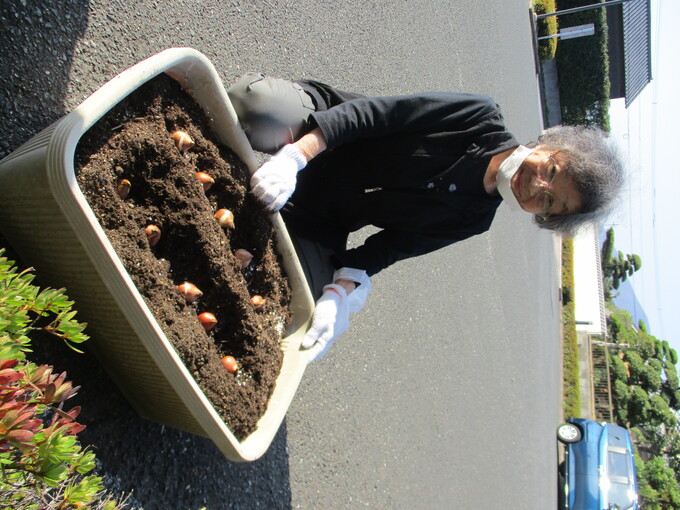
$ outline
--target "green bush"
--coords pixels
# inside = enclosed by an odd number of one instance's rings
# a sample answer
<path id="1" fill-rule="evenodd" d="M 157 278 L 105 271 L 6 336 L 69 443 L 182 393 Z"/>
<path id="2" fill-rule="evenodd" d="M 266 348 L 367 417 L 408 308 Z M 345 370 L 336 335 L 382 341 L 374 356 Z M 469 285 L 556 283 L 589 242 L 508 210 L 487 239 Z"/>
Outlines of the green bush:
<path id="1" fill-rule="evenodd" d="M 613 355 L 609 357 L 610 361 L 610 373 L 612 380 L 621 381 L 627 384 L 628 380 L 628 372 L 627 368 L 625 364 L 618 355 Z"/>
<path id="2" fill-rule="evenodd" d="M 556 15 L 550 17 L 538 20 L 537 26 L 538 32 L 538 37 L 548 36 L 557 34 L 558 30 L 558 24 Z M 548 60 L 554 58 L 557 50 L 558 38 L 551 38 L 539 41 L 539 58 L 542 60 Z M 537 15 L 555 12 L 556 9 L 555 0 L 535 0 L 534 5 L 534 11 Z"/>
<path id="3" fill-rule="evenodd" d="M 633 385 L 631 396 L 628 402 L 628 416 L 630 423 L 634 426 L 647 423 L 649 420 L 649 415 L 651 407 L 649 394 L 639 386 Z"/>
<path id="4" fill-rule="evenodd" d="M 664 355 L 669 356 L 670 350 L 671 349 L 669 344 L 668 341 L 664 340 L 662 342 L 663 351 Z"/>
<path id="5" fill-rule="evenodd" d="M 562 290 L 562 301 L 563 305 L 567 305 L 573 301 L 573 289 L 570 287 L 563 287 Z"/>
<path id="6" fill-rule="evenodd" d="M 649 333 L 646 323 L 641 319 L 639 319 L 638 324 L 638 328 L 641 332 L 648 333 Z M 639 258 L 639 256 L 635 255 L 634 256 Z"/>
<path id="7" fill-rule="evenodd" d="M 605 8 L 584 11 L 563 16 L 559 19 L 561 28 L 591 23 L 595 24 L 595 35 L 586 37 L 582 37 L 561 41 L 556 53 L 559 77 L 559 87 L 563 124 L 597 126 L 609 133 L 609 103 L 610 99 L 609 64 L 607 50 L 607 37 L 608 33 Z M 588 0 L 557 0 L 557 8 L 561 10 L 596 3 Z"/>
<path id="8" fill-rule="evenodd" d="M 653 359 L 656 355 L 656 345 L 657 339 L 651 335 L 645 332 L 641 331 L 638 334 L 636 348 L 641 357 L 645 360 Z"/>
<path id="9" fill-rule="evenodd" d="M 623 381 L 618 379 L 615 380 L 613 385 L 614 409 L 617 423 L 624 426 L 626 425 L 628 421 L 627 406 L 631 396 L 631 388 Z"/>
<path id="10" fill-rule="evenodd" d="M 642 501 L 644 508 L 663 509 L 675 509 L 680 508 L 680 489 L 674 475 L 673 471 L 667 466 L 663 457 L 655 457 L 647 462 L 640 465 L 636 463 L 638 474 L 638 478 L 644 480 L 644 486 L 652 489 L 641 494 Z"/>
<path id="11" fill-rule="evenodd" d="M 660 391 L 662 382 L 663 365 L 658 360 L 650 359 L 647 363 L 645 370 L 641 374 L 641 381 L 646 390 L 651 393 L 656 393 Z"/>
<path id="12" fill-rule="evenodd" d="M 66 378 L 66 373 L 54 374 L 51 366 L 34 364 L 25 357 L 30 351 L 30 333 L 41 330 L 60 338 L 77 351 L 75 345 L 86 341 L 88 337 L 83 333 L 85 325 L 76 321 L 72 305 L 63 290 L 40 289 L 32 284 L 34 277 L 29 270 L 18 272 L 11 261 L 4 257 L 4 250 L 0 249 L 0 508 L 43 509 L 99 508 L 110 510 L 118 508 L 117 503 L 106 496 L 101 478 L 87 474 L 94 468 L 95 454 L 81 448 L 75 435 L 85 427 L 75 421 L 80 410 L 79 406 L 64 411 L 64 403 L 78 391 Z"/>
<path id="13" fill-rule="evenodd" d="M 565 418 L 580 416 L 580 385 L 578 355 L 578 346 L 575 317 L 575 305 L 573 301 L 562 303 L 563 337 L 563 407 Z M 572 295 L 574 286 L 573 261 L 573 239 L 564 239 L 562 245 L 562 289 Z"/>
<path id="14" fill-rule="evenodd" d="M 633 382 L 638 383 L 643 379 L 643 373 L 646 369 L 645 363 L 637 352 L 628 349 L 625 353 L 625 360 L 628 364 L 629 369 L 630 373 L 630 377 Z"/>

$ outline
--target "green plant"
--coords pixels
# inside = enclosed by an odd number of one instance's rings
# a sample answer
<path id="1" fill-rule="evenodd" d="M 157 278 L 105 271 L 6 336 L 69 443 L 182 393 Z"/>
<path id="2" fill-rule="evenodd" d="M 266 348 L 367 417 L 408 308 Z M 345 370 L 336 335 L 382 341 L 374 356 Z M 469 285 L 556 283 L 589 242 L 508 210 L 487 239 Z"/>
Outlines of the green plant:
<path id="1" fill-rule="evenodd" d="M 63 289 L 40 289 L 32 283 L 34 277 L 30 269 L 18 273 L 12 262 L 3 256 L 5 251 L 0 249 L 0 508 L 44 509 L 99 508 L 110 510 L 118 508 L 117 503 L 105 495 L 101 478 L 88 474 L 94 467 L 95 455 L 78 445 L 76 435 L 85 427 L 75 421 L 80 411 L 79 406 L 64 411 L 64 402 L 74 396 L 79 389 L 66 380 L 66 373 L 56 374 L 51 366 L 34 364 L 25 357 L 30 352 L 31 332 L 42 330 L 62 339 L 73 349 L 88 338 L 84 333 L 85 324 L 75 321 L 75 312 Z"/>
<path id="2" fill-rule="evenodd" d="M 580 416 L 580 384 L 578 354 L 578 342 L 576 330 L 575 311 L 575 304 L 573 300 L 563 302 L 562 311 L 563 333 L 563 410 L 565 418 Z M 573 295 L 574 283 L 573 239 L 564 239 L 562 243 L 562 286 L 563 292 L 568 289 L 569 295 Z"/>
<path id="3" fill-rule="evenodd" d="M 596 26 L 594 36 L 581 37 L 560 41 L 556 56 L 559 78 L 559 91 L 563 124 L 575 125 L 596 126 L 609 133 L 609 107 L 610 97 L 609 64 L 607 48 L 607 28 L 605 8 L 568 14 L 568 16 L 560 16 L 560 28 L 563 30 L 568 27 L 592 23 Z M 601 3 L 602 0 L 591 2 L 583 0 L 557 0 L 557 9 L 561 10 L 593 3 Z"/>
<path id="4" fill-rule="evenodd" d="M 556 15 L 538 20 L 537 25 L 538 33 L 538 37 L 549 36 L 557 34 L 558 30 L 558 24 Z M 557 48 L 558 40 L 556 37 L 539 41 L 539 58 L 542 60 L 548 60 L 554 58 Z M 534 11 L 537 15 L 551 13 L 556 11 L 555 0 L 534 0 Z"/>

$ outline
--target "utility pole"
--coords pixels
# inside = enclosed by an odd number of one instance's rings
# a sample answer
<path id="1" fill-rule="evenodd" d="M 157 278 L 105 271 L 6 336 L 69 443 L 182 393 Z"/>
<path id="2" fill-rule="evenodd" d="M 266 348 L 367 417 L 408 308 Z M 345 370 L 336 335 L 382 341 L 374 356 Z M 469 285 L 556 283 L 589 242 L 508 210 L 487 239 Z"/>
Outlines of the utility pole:
<path id="1" fill-rule="evenodd" d="M 538 20 L 553 16 L 568 14 L 593 9 L 611 6 L 611 5 L 615 5 L 622 4 L 631 0 L 612 0 L 610 1 L 605 1 L 601 3 L 584 6 L 557 11 L 551 13 L 547 13 L 541 14 L 536 16 L 537 21 Z"/>

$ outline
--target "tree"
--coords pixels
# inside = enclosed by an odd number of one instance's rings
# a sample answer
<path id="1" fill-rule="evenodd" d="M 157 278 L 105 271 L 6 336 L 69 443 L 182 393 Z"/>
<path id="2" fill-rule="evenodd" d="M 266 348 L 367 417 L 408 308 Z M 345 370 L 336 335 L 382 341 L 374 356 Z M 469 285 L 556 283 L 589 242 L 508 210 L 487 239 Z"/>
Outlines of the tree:
<path id="1" fill-rule="evenodd" d="M 638 255 L 634 254 L 630 255 L 628 255 L 628 261 L 633 269 L 633 272 L 639 271 L 642 267 L 642 263 L 641 259 Z"/>
<path id="2" fill-rule="evenodd" d="M 656 358 L 657 357 L 659 359 L 663 359 L 664 355 L 663 350 L 663 345 L 661 341 L 662 340 L 657 339 L 655 343 Z"/>
<path id="3" fill-rule="evenodd" d="M 663 364 L 665 379 L 662 383 L 661 390 L 662 395 L 665 395 L 671 407 L 677 411 L 680 411 L 680 400 L 679 381 L 677 369 L 675 365 L 666 362 Z"/>
<path id="4" fill-rule="evenodd" d="M 617 258 L 612 257 L 608 262 L 606 275 L 612 279 L 613 288 L 618 289 L 621 281 L 626 281 L 628 277 L 632 275 L 641 268 L 641 260 L 639 256 L 634 254 L 625 255 L 619 250 Z"/>
<path id="5" fill-rule="evenodd" d="M 613 386 L 614 410 L 617 423 L 625 425 L 628 421 L 628 406 L 631 396 L 631 388 L 622 380 L 618 379 L 614 381 Z"/>
<path id="6" fill-rule="evenodd" d="M 643 478 L 656 493 L 657 498 L 656 501 L 649 501 L 649 503 L 656 504 L 656 508 L 662 508 L 666 509 L 673 508 L 680 508 L 680 490 L 676 479 L 672 470 L 666 464 L 663 457 L 655 457 L 642 465 L 642 470 L 638 472 L 638 477 Z"/>
<path id="7" fill-rule="evenodd" d="M 608 307 L 612 310 L 607 319 L 609 328 L 609 336 L 617 343 L 630 346 L 638 343 L 639 334 L 633 327 L 632 315 L 625 310 L 616 308 L 613 304 L 609 303 Z"/>
<path id="8" fill-rule="evenodd" d="M 651 486 L 646 477 L 646 471 L 644 462 L 636 453 L 635 458 L 635 462 L 638 481 L 638 492 L 641 504 L 646 508 L 652 510 L 660 509 L 658 503 L 659 493 Z"/>
<path id="9" fill-rule="evenodd" d="M 645 364 L 644 368 L 640 374 L 640 382 L 643 388 L 650 393 L 656 393 L 660 391 L 662 382 L 663 365 L 658 360 L 652 359 Z"/>
<path id="10" fill-rule="evenodd" d="M 644 362 L 638 353 L 632 350 L 626 350 L 625 353 L 625 360 L 628 364 L 628 366 L 630 373 L 630 380 L 634 382 L 638 383 L 642 380 L 644 371 L 646 367 Z"/>
<path id="11" fill-rule="evenodd" d="M 625 364 L 622 359 L 618 356 L 611 356 L 610 361 L 610 375 L 612 379 L 616 381 L 620 381 L 627 385 L 628 379 L 628 370 Z"/>
<path id="12" fill-rule="evenodd" d="M 618 251 L 616 257 L 613 255 L 614 249 L 614 229 L 611 227 L 607 230 L 605 239 L 601 251 L 601 265 L 606 292 L 608 288 L 618 289 L 621 282 L 626 280 L 642 267 L 642 261 L 639 255 L 631 254 L 626 255 L 622 252 Z M 606 297 L 611 299 L 610 292 Z"/>
<path id="13" fill-rule="evenodd" d="M 657 346 L 657 340 L 654 336 L 642 331 L 638 331 L 636 338 L 636 349 L 638 353 L 643 359 L 647 361 L 651 359 L 663 360 L 663 354 L 659 357 Z"/>
<path id="14" fill-rule="evenodd" d="M 653 426 L 665 425 L 667 429 L 674 427 L 677 423 L 677 419 L 664 399 L 659 395 L 655 395 L 650 398 L 649 402 L 650 404 L 648 417 L 648 422 Z"/>
<path id="15" fill-rule="evenodd" d="M 618 341 L 618 336 L 625 330 L 625 326 L 617 315 L 613 314 L 608 317 L 609 333 L 610 337 Z"/>
<path id="16" fill-rule="evenodd" d="M 601 250 L 601 266 L 603 277 L 603 283 L 605 299 L 607 301 L 611 301 L 612 297 L 613 284 L 611 279 L 606 277 L 608 273 L 608 265 L 613 255 L 615 235 L 613 227 L 611 227 L 607 230 Z"/>
<path id="17" fill-rule="evenodd" d="M 612 257 L 613 255 L 615 236 L 614 228 L 610 227 L 607 231 L 605 235 L 605 240 L 603 243 L 601 250 L 601 262 L 603 271 L 605 270 L 605 266 Z"/>
<path id="18" fill-rule="evenodd" d="M 637 384 L 632 387 L 632 393 L 628 403 L 628 410 L 627 408 L 629 422 L 631 426 L 642 425 L 648 423 L 651 404 L 650 401 L 649 394 Z"/>
<path id="19" fill-rule="evenodd" d="M 649 334 L 646 324 L 640 320 L 636 329 L 629 313 L 608 302 L 608 330 L 613 342 L 618 344 L 618 354 L 610 356 L 609 366 L 615 419 L 620 424 L 634 427 L 633 439 L 638 452 L 646 452 L 651 458 L 646 463 L 636 456 L 640 500 L 644 508 L 657 510 L 680 509 L 680 421 L 677 413 L 680 409 L 680 388 L 677 366 L 678 356 L 668 343 Z M 624 261 L 622 267 L 628 272 L 641 265 L 633 256 L 625 257 L 619 253 L 612 265 Z"/>
<path id="20" fill-rule="evenodd" d="M 663 451 L 664 455 L 667 460 L 669 466 L 675 474 L 676 481 L 680 484 L 680 434 L 677 428 L 671 431 L 664 436 L 665 440 Z"/>

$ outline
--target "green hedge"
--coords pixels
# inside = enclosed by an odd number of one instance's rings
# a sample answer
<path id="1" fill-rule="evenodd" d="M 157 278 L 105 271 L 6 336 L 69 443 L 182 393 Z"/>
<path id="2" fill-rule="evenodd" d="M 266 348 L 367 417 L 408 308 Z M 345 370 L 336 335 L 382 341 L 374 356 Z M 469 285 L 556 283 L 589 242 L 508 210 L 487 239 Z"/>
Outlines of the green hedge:
<path id="1" fill-rule="evenodd" d="M 537 27 L 538 33 L 538 37 L 553 35 L 558 32 L 558 26 L 557 17 L 553 16 L 544 19 L 538 20 Z M 539 56 L 541 60 L 546 60 L 554 58 L 557 50 L 558 38 L 545 39 L 539 42 Z M 555 12 L 556 8 L 555 0 L 535 0 L 534 5 L 534 12 L 539 15 L 542 14 Z"/>
<path id="2" fill-rule="evenodd" d="M 580 387 L 578 353 L 578 347 L 575 316 L 575 305 L 573 300 L 567 303 L 563 303 L 562 309 L 563 331 L 563 407 L 565 419 L 571 417 L 578 417 L 580 413 Z M 570 295 L 574 295 L 573 241 L 573 239 L 564 239 L 562 243 L 562 283 L 563 293 L 567 288 Z"/>
<path id="3" fill-rule="evenodd" d="M 558 67 L 560 96 L 563 124 L 597 126 L 609 133 L 609 97 L 610 93 L 609 66 L 607 51 L 607 28 L 605 8 L 589 10 L 560 16 L 558 20 L 561 28 L 591 23 L 595 24 L 595 32 L 593 36 L 582 37 L 561 41 L 556 53 Z M 557 9 L 562 10 L 597 3 L 599 0 L 557 0 Z"/>

